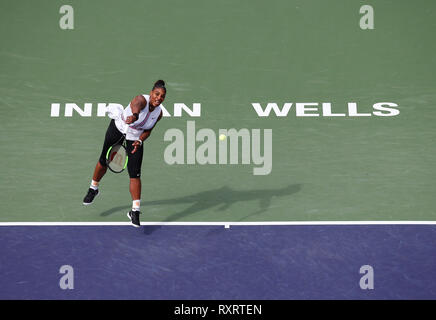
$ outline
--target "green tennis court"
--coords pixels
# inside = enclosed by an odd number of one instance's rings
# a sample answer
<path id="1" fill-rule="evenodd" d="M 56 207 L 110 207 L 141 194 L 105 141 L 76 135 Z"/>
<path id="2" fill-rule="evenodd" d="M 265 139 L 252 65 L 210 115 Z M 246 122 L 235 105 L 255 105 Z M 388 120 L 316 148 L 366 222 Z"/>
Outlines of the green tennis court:
<path id="1" fill-rule="evenodd" d="M 126 106 L 135 95 L 148 93 L 156 80 L 165 79 L 168 91 L 164 105 L 170 115 L 161 120 L 145 144 L 142 172 L 142 221 L 286 221 L 435 220 L 436 168 L 436 84 L 435 1 L 416 1 L 290 1 L 74 1 L 74 30 L 63 30 L 60 26 L 62 1 L 5 1 L 0 2 L 0 143 L 1 147 L 0 166 L 0 222 L 23 221 L 124 221 L 131 204 L 127 173 L 106 175 L 100 185 L 101 193 L 92 206 L 84 207 L 82 203 L 101 149 L 109 118 L 98 116 L 98 104 L 118 103 Z M 178 129 L 187 134 L 187 121 L 195 121 L 196 130 L 210 129 L 217 133 L 222 129 L 272 130 L 272 171 L 266 175 L 253 175 L 254 164 L 167 164 L 164 154 L 170 143 L 163 138 L 168 129 Z M 277 116 L 272 110 L 268 117 L 260 117 L 252 104 L 257 102 L 264 109 L 270 103 L 276 103 L 281 110 L 286 103 L 293 103 L 287 116 Z M 374 7 L 374 30 L 363 30 L 358 26 L 362 15 L 358 10 L 365 3 Z M 400 114 L 393 116 L 376 116 L 373 105 L 382 102 L 395 103 Z M 193 117 L 183 110 L 181 117 L 174 115 L 174 104 L 184 104 L 192 110 L 195 103 L 201 104 L 201 116 Z M 296 103 L 315 103 L 307 113 L 319 116 L 297 116 Z M 65 116 L 66 104 L 75 104 L 83 111 L 88 103 L 90 116 L 82 116 L 75 108 L 70 116 Z M 332 112 L 343 116 L 323 116 L 322 103 L 330 103 Z M 357 107 L 357 112 L 368 116 L 349 115 L 349 103 Z M 59 116 L 52 117 L 52 104 L 59 104 Z"/>

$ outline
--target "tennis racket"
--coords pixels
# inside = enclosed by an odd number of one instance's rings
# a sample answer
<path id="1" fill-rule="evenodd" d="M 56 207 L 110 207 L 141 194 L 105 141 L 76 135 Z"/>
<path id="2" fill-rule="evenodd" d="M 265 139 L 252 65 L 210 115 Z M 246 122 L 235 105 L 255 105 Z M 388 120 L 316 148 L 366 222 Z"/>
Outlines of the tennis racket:
<path id="1" fill-rule="evenodd" d="M 107 150 L 106 159 L 107 166 L 112 172 L 116 173 L 120 173 L 124 171 L 127 166 L 128 160 L 128 155 L 126 147 L 126 138 L 128 130 L 128 126 L 126 132 L 119 140 Z"/>

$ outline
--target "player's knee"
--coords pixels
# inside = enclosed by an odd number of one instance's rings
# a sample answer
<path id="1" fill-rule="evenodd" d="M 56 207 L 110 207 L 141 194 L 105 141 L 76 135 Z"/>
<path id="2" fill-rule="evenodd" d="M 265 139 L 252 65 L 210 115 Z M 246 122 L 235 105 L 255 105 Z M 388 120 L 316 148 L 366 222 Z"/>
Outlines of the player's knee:
<path id="1" fill-rule="evenodd" d="M 127 166 L 128 170 L 129 176 L 131 179 L 138 178 L 140 178 L 141 174 L 142 154 L 140 153 L 135 153 L 130 156 L 130 153 L 129 156 L 129 161 Z"/>
<path id="2" fill-rule="evenodd" d="M 129 175 L 130 179 L 140 179 L 141 174 L 140 170 L 135 170 L 131 169 L 133 170 L 127 170 L 129 171 Z"/>
<path id="3" fill-rule="evenodd" d="M 99 160 L 100 165 L 106 168 L 107 167 L 106 158 L 104 158 L 100 157 Z"/>

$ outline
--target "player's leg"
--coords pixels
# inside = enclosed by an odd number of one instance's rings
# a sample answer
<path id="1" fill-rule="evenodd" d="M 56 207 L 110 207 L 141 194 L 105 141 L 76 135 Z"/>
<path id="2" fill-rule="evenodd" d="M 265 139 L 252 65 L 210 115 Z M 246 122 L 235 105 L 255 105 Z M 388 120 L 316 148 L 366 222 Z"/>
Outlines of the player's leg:
<path id="1" fill-rule="evenodd" d="M 97 186 L 100 181 L 105 174 L 107 170 L 107 167 L 105 163 L 103 166 L 99 160 L 97 163 L 94 171 L 92 180 L 96 182 L 97 182 Z"/>
<path id="2" fill-rule="evenodd" d="M 140 180 L 141 173 L 141 169 L 143 154 L 143 146 L 139 147 L 134 154 L 131 153 L 133 149 L 132 145 L 133 141 L 127 141 L 127 150 L 129 157 L 128 165 L 127 166 L 130 179 L 130 183 L 129 188 L 132 200 L 132 208 L 128 215 L 132 222 L 133 226 L 139 227 L 140 225 L 139 215 L 140 215 L 141 183 L 141 178 Z"/>
<path id="3" fill-rule="evenodd" d="M 105 174 L 107 170 L 106 159 L 106 155 L 108 150 L 111 146 L 122 138 L 122 134 L 116 127 L 114 120 L 112 120 L 109 125 L 105 135 L 105 139 L 99 159 L 94 170 L 93 176 L 88 190 L 83 200 L 83 205 L 88 205 L 92 203 L 99 192 L 99 185 L 100 181 Z"/>
<path id="4" fill-rule="evenodd" d="M 141 179 L 139 178 L 130 178 L 130 183 L 129 187 L 131 196 L 133 201 L 136 199 L 140 199 L 141 193 Z"/>

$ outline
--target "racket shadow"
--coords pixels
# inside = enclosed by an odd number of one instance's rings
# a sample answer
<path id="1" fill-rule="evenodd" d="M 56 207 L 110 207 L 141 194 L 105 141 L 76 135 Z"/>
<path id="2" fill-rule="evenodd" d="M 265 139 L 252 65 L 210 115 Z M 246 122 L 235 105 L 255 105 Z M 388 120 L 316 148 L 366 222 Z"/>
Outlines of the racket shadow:
<path id="1" fill-rule="evenodd" d="M 259 205 L 259 209 L 243 218 L 243 219 L 260 214 L 267 211 L 271 204 L 274 198 L 285 197 L 290 196 L 300 191 L 303 186 L 300 184 L 293 184 L 282 188 L 268 189 L 242 190 L 235 190 L 226 186 L 182 197 L 152 201 L 141 202 L 141 207 L 145 209 L 144 207 L 161 205 L 163 206 L 183 204 L 191 204 L 186 209 L 175 213 L 167 217 L 164 222 L 176 221 L 185 217 L 201 211 L 213 209 L 216 211 L 226 211 L 234 204 L 239 202 L 254 201 L 258 201 Z M 116 212 L 130 209 L 130 205 L 114 207 L 99 214 L 102 216 L 108 216 Z"/>

